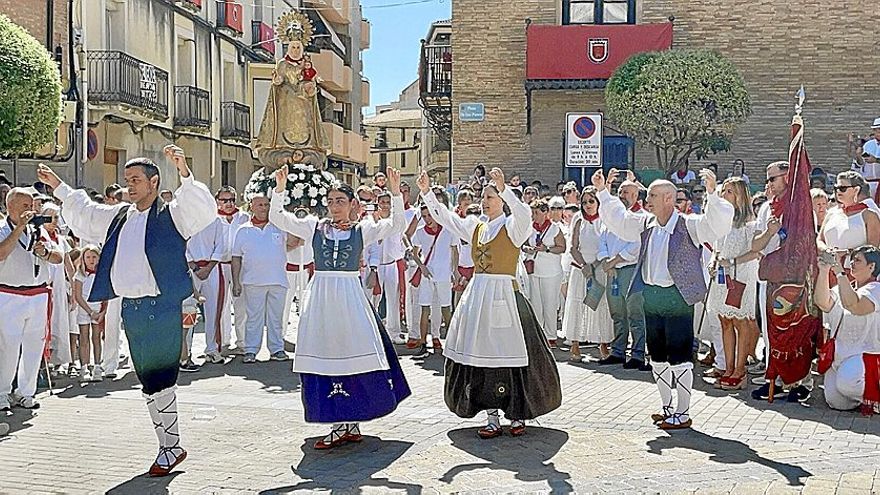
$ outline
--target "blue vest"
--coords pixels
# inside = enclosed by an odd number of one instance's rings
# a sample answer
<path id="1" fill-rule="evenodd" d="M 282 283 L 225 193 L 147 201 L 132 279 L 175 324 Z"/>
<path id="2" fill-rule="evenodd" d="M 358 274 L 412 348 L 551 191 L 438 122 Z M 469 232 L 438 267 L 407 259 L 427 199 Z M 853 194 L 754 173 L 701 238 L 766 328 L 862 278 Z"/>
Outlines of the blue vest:
<path id="1" fill-rule="evenodd" d="M 181 302 L 192 294 L 192 279 L 190 278 L 185 254 L 186 248 L 186 241 L 174 224 L 170 211 L 160 197 L 150 207 L 146 224 L 145 243 L 145 252 L 149 265 L 162 297 L 172 298 Z M 112 299 L 117 297 L 112 285 L 110 274 L 112 264 L 117 252 L 119 235 L 126 220 L 126 214 L 131 205 L 127 205 L 119 210 L 109 227 L 96 272 L 95 281 L 89 297 L 89 302 L 97 302 Z"/>
<path id="2" fill-rule="evenodd" d="M 364 246 L 362 233 L 360 227 L 356 226 L 351 229 L 349 238 L 345 240 L 335 241 L 327 238 L 323 232 L 330 227 L 328 222 L 320 222 L 312 239 L 312 245 L 314 252 L 316 271 L 346 271 L 357 272 L 360 267 L 360 261 Z"/>

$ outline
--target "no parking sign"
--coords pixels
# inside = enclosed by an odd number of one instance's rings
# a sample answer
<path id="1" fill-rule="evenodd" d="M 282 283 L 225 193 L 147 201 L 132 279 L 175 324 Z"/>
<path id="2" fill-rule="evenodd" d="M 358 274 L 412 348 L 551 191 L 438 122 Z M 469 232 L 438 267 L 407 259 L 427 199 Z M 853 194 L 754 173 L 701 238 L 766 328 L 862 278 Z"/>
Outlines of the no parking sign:
<path id="1" fill-rule="evenodd" d="M 602 113 L 566 113 L 567 130 L 566 135 L 566 167 L 602 167 Z"/>

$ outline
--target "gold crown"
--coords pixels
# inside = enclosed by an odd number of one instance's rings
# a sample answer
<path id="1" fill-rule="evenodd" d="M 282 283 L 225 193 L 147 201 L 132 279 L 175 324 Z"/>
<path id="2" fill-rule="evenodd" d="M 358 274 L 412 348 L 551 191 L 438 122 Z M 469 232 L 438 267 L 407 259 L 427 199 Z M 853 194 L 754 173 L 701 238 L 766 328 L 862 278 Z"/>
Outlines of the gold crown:
<path id="1" fill-rule="evenodd" d="M 304 47 L 309 45 L 313 36 L 314 28 L 309 18 L 300 12 L 292 11 L 281 16 L 278 20 L 276 28 L 276 32 L 278 37 L 282 42 L 289 43 L 294 40 L 300 41 Z"/>

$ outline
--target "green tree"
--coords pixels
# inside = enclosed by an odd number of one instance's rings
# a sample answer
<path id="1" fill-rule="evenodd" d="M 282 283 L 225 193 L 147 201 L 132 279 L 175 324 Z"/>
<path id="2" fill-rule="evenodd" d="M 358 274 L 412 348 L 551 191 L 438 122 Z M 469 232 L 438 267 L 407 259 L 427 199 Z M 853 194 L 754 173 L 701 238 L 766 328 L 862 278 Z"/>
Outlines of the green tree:
<path id="1" fill-rule="evenodd" d="M 31 153 L 54 141 L 56 131 L 61 119 L 61 84 L 58 68 L 45 48 L 22 28 L 5 16 L 0 14 L 0 155 L 11 155 Z"/>
<path id="2" fill-rule="evenodd" d="M 736 130 L 751 114 L 751 102 L 742 78 L 735 66 L 717 52 L 706 50 L 673 50 L 640 54 L 632 57 L 619 67 L 607 83 L 605 94 L 608 116 L 621 130 L 634 138 L 648 142 L 655 147 L 657 165 L 670 174 L 692 156 L 701 159 L 711 154 L 729 150 L 732 137 Z"/>

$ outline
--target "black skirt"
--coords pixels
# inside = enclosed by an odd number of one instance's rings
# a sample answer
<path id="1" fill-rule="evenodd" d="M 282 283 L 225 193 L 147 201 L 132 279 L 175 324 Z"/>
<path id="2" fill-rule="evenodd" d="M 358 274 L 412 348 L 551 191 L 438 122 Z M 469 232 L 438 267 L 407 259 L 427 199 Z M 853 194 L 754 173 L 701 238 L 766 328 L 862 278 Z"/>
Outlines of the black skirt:
<path id="1" fill-rule="evenodd" d="M 444 398 L 449 409 L 459 417 L 472 418 L 482 411 L 489 409 L 501 409 L 508 419 L 522 420 L 535 418 L 555 410 L 561 403 L 561 388 L 557 366 L 542 330 L 529 303 L 520 292 L 515 291 L 516 303 L 523 330 L 529 365 L 525 367 L 488 368 L 463 365 L 447 359 L 445 366 L 445 385 Z"/>

